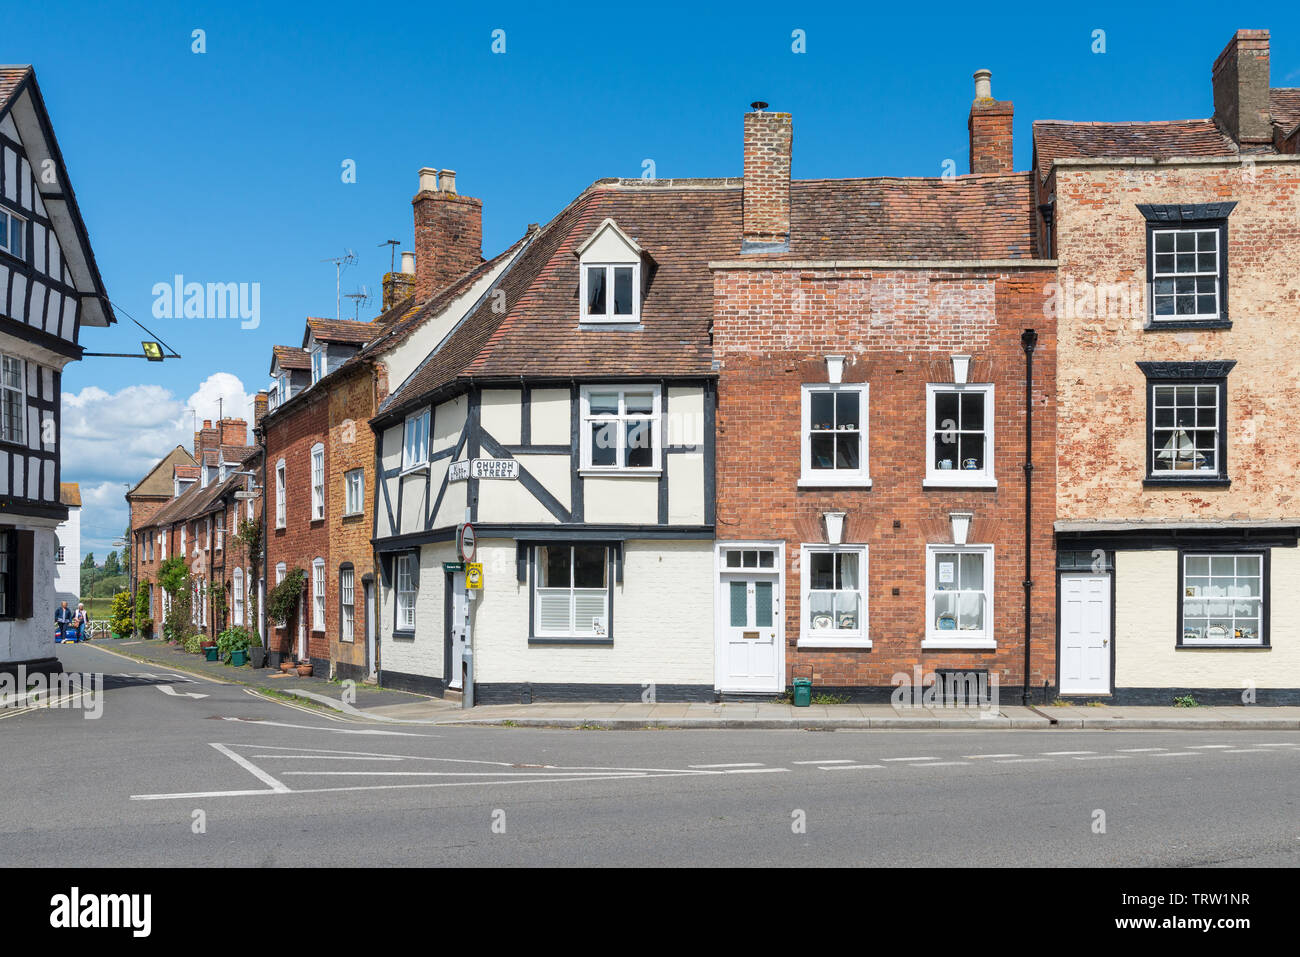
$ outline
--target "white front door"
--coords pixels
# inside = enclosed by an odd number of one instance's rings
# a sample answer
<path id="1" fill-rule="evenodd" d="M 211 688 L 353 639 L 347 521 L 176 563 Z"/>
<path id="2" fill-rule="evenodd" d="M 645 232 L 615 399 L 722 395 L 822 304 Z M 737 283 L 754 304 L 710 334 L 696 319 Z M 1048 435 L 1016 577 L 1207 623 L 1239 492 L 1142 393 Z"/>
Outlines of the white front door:
<path id="1" fill-rule="evenodd" d="M 453 689 L 462 689 L 463 682 L 462 659 L 465 643 L 465 620 L 468 606 L 464 573 L 452 573 L 453 589 L 451 607 L 451 655 L 449 681 L 449 687 Z"/>
<path id="2" fill-rule="evenodd" d="M 1060 694 L 1109 694 L 1111 690 L 1111 579 L 1109 574 L 1084 574 L 1080 575 L 1062 575 L 1060 581 Z"/>
<path id="3" fill-rule="evenodd" d="M 369 676 L 373 679 L 376 675 L 375 635 L 377 622 L 375 617 L 374 598 L 375 594 L 373 582 L 363 582 L 364 598 L 366 646 L 366 658 Z"/>
<path id="4" fill-rule="evenodd" d="M 781 643 L 779 577 L 774 574 L 768 575 L 729 573 L 724 570 L 721 579 L 721 690 L 732 692 L 779 692 L 783 687 L 784 681 Z"/>

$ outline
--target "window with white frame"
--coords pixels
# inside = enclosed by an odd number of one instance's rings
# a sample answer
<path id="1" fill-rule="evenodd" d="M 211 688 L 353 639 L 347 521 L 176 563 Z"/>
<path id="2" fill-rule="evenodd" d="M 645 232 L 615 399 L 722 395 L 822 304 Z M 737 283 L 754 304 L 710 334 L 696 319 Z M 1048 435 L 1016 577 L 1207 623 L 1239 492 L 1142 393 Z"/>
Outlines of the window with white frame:
<path id="1" fill-rule="evenodd" d="M 318 558 L 313 561 L 312 568 L 313 598 L 313 631 L 325 631 L 326 600 L 325 585 L 325 566 L 323 558 Z"/>
<path id="2" fill-rule="evenodd" d="M 326 346 L 320 345 L 311 351 L 312 382 L 314 384 L 324 377 L 326 370 Z"/>
<path id="3" fill-rule="evenodd" d="M 249 522 L 253 521 L 254 517 L 254 499 L 250 493 L 250 497 L 246 501 L 246 517 Z M 250 477 L 245 487 L 246 491 L 252 493 L 253 489 L 253 483 Z"/>
<path id="4" fill-rule="evenodd" d="M 801 485 L 869 485 L 867 429 L 868 387 L 864 384 L 847 385 L 829 384 L 825 385 L 806 385 L 802 387 Z"/>
<path id="5" fill-rule="evenodd" d="M 287 568 L 285 562 L 281 562 L 276 564 L 275 573 L 275 583 L 277 586 L 283 583 L 287 574 Z M 281 627 L 285 627 L 287 623 L 286 619 L 280 619 L 277 624 Z"/>
<path id="6" fill-rule="evenodd" d="M 204 518 L 204 550 L 211 550 L 212 540 L 212 520 L 210 516 Z"/>
<path id="7" fill-rule="evenodd" d="M 1218 319 L 1221 312 L 1221 231 L 1218 227 L 1199 229 L 1151 229 L 1152 318 L 1156 322 L 1181 319 L 1188 320 Z"/>
<path id="8" fill-rule="evenodd" d="M 224 549 L 224 536 L 225 532 L 224 523 L 217 526 L 216 533 L 216 549 L 219 551 Z"/>
<path id="9" fill-rule="evenodd" d="M 582 389 L 581 397 L 583 424 L 581 435 L 582 468 L 596 471 L 621 472 L 655 472 L 661 467 L 662 445 L 660 414 L 661 393 L 658 386 L 589 386 Z"/>
<path id="10" fill-rule="evenodd" d="M 581 280 L 583 309 L 582 322 L 639 322 L 640 278 L 640 267 L 639 263 L 607 264 L 583 263 Z"/>
<path id="11" fill-rule="evenodd" d="M 182 525 L 180 533 L 180 556 L 183 558 L 188 560 L 189 557 L 187 549 L 187 525 Z"/>
<path id="12" fill-rule="evenodd" d="M 340 635 L 342 641 L 349 642 L 354 641 L 355 601 L 354 586 L 355 580 L 353 567 L 343 567 L 340 572 Z"/>
<path id="13" fill-rule="evenodd" d="M 275 523 L 277 528 L 284 528 L 286 524 L 286 465 L 282 458 L 277 462 L 275 472 Z"/>
<path id="14" fill-rule="evenodd" d="M 232 574 L 232 589 L 233 621 L 235 625 L 243 625 L 244 611 L 244 574 L 242 569 L 237 567 Z"/>
<path id="15" fill-rule="evenodd" d="M 801 592 L 803 601 L 800 644 L 833 646 L 856 645 L 869 645 L 867 626 L 867 545 L 803 545 L 801 549 Z"/>
<path id="16" fill-rule="evenodd" d="M 65 546 L 58 544 L 56 547 L 56 564 L 64 564 L 66 560 L 65 553 Z"/>
<path id="17" fill-rule="evenodd" d="M 927 470 L 925 484 L 935 486 L 980 487 L 996 487 L 994 464 L 994 387 L 990 384 L 933 384 L 927 384 Z"/>
<path id="18" fill-rule="evenodd" d="M 407 470 L 422 467 L 427 463 L 430 426 L 430 409 L 406 417 L 404 429 L 403 469 Z"/>
<path id="19" fill-rule="evenodd" d="M 354 515 L 362 513 L 364 506 L 364 469 L 356 469 L 345 472 L 345 514 Z"/>
<path id="20" fill-rule="evenodd" d="M 1261 552 L 1246 553 L 1182 553 L 1181 635 L 1178 644 L 1184 646 L 1267 646 L 1265 554 Z"/>
<path id="21" fill-rule="evenodd" d="M 995 645 L 992 628 L 993 598 L 993 545 L 929 545 L 927 549 L 927 622 L 925 645 L 943 647 L 991 647 Z"/>
<path id="22" fill-rule="evenodd" d="M 324 449 L 323 444 L 317 444 L 311 448 L 310 458 L 312 497 L 312 520 L 319 520 L 324 518 L 325 506 Z"/>
<path id="23" fill-rule="evenodd" d="M 0 206 L 0 249 L 19 259 L 24 259 L 26 227 L 26 219 Z"/>
<path id="24" fill-rule="evenodd" d="M 25 442 L 26 428 L 26 386 L 25 382 L 26 364 L 21 358 L 0 354 L 0 441 L 21 444 Z"/>
<path id="25" fill-rule="evenodd" d="M 164 561 L 167 559 L 167 552 L 168 538 L 170 529 L 165 529 L 159 537 L 160 545 L 160 559 Z"/>
<path id="26" fill-rule="evenodd" d="M 609 593 L 608 550 L 605 545 L 583 544 L 541 545 L 535 548 L 534 608 L 535 637 L 609 638 Z"/>
<path id="27" fill-rule="evenodd" d="M 415 628 L 416 579 L 416 556 L 408 553 L 395 556 L 394 564 L 396 623 L 396 630 L 407 632 L 413 632 Z"/>

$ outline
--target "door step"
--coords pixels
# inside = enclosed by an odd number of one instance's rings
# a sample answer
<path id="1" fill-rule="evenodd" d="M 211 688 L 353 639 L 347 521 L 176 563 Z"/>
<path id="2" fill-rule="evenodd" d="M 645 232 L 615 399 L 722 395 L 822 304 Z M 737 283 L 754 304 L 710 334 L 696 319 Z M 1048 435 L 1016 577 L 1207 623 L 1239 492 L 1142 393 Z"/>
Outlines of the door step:
<path id="1" fill-rule="evenodd" d="M 463 699 L 463 695 L 462 690 L 446 688 L 443 693 L 443 699 L 447 701 L 456 702 L 461 702 Z"/>

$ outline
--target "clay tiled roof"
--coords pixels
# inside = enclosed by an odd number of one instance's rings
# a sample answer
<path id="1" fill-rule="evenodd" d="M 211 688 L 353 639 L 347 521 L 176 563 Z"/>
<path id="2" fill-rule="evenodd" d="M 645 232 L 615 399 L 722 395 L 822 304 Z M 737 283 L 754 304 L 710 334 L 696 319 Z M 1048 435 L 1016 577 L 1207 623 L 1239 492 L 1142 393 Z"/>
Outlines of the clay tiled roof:
<path id="1" fill-rule="evenodd" d="M 169 453 L 155 464 L 141 481 L 128 492 L 127 496 L 171 497 L 173 490 L 173 467 L 192 467 L 195 461 L 189 452 L 182 446 L 178 445 Z"/>
<path id="2" fill-rule="evenodd" d="M 310 356 L 305 349 L 281 345 L 274 345 L 273 350 L 273 368 L 277 360 L 281 369 L 286 370 L 310 370 L 311 366 Z"/>
<path id="3" fill-rule="evenodd" d="M 1166 159 L 1202 156 L 1236 156 L 1240 150 L 1231 138 L 1219 130 L 1212 119 L 1146 122 L 1091 122 L 1035 121 L 1033 130 L 1037 167 L 1045 180 L 1055 160 L 1065 158 L 1119 158 L 1130 157 Z"/>
<path id="4" fill-rule="evenodd" d="M 791 258 L 879 259 L 886 260 L 1001 259 L 1033 258 L 1033 208 L 1030 173 L 942 178 L 884 178 L 796 181 L 791 185 Z"/>
<path id="5" fill-rule="evenodd" d="M 493 286 L 505 293 L 505 308 L 486 298 L 447 339 L 383 404 L 381 414 L 466 378 L 708 376 L 712 374 L 711 334 L 713 283 L 710 261 L 739 259 L 742 228 L 741 180 L 599 180 L 544 227 L 526 238 L 526 245 Z M 791 184 L 791 236 L 789 252 L 776 259 L 1010 259 L 1031 257 L 1033 212 L 1030 173 L 938 179 L 874 179 L 797 181 Z M 590 328 L 579 325 L 579 263 L 574 251 L 609 217 L 648 255 L 640 324 L 635 328 Z"/>
<path id="6" fill-rule="evenodd" d="M 78 483 L 60 483 L 60 500 L 61 504 L 71 507 L 82 507 L 81 495 Z"/>
<path id="7" fill-rule="evenodd" d="M 314 338 L 319 341 L 363 345 L 384 331 L 383 325 L 376 323 L 308 317 L 307 322 L 307 329 Z"/>
<path id="8" fill-rule="evenodd" d="M 1270 90 L 1269 107 L 1273 122 L 1282 128 L 1284 137 L 1289 136 L 1300 124 L 1300 88 L 1275 88 Z"/>
<path id="9" fill-rule="evenodd" d="M 0 108 L 4 107 L 25 77 L 30 73 L 32 69 L 30 65 L 0 65 Z"/>

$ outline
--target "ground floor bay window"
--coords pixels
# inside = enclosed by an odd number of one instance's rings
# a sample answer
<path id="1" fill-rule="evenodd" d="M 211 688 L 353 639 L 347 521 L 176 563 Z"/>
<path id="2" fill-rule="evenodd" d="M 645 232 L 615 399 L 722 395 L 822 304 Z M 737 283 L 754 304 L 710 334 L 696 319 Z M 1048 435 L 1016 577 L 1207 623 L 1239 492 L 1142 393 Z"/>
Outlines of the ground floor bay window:
<path id="1" fill-rule="evenodd" d="M 612 636 L 611 620 L 612 600 L 610 550 L 605 544 L 542 544 L 534 549 L 532 637 L 536 639 L 610 640 Z"/>
<path id="2" fill-rule="evenodd" d="M 927 547 L 927 628 L 923 647 L 944 648 L 996 648 L 992 627 L 993 581 L 993 545 L 932 545 Z"/>

